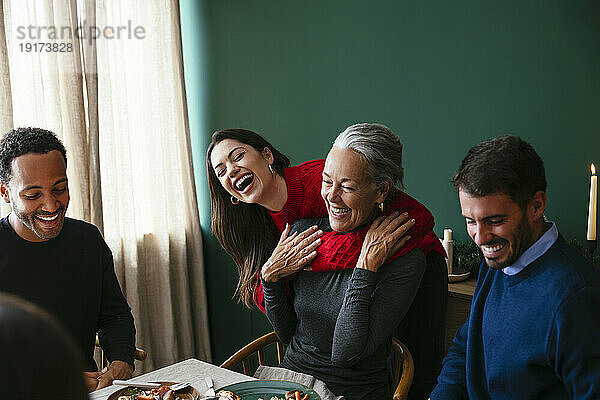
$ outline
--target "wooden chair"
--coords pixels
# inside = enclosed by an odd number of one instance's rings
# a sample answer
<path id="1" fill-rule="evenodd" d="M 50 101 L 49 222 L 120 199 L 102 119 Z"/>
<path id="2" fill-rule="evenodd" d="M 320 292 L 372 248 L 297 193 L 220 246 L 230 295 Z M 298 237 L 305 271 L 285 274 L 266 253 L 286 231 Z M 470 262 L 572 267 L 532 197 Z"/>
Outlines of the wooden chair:
<path id="1" fill-rule="evenodd" d="M 275 344 L 277 352 L 277 363 L 280 364 L 283 356 L 284 348 L 282 343 L 278 339 L 275 332 L 271 332 L 253 341 L 242 348 L 235 353 L 219 366 L 233 370 L 241 364 L 243 374 L 250 375 L 249 359 L 256 353 L 258 361 L 258 365 L 265 365 L 265 355 L 264 351 L 267 346 Z M 392 349 L 395 355 L 394 359 L 393 374 L 393 387 L 397 387 L 393 395 L 393 400 L 406 400 L 414 375 L 414 364 L 412 356 L 410 352 L 406 346 L 396 338 L 392 338 Z"/>
<path id="2" fill-rule="evenodd" d="M 95 347 L 96 347 L 100 350 L 101 354 L 100 366 L 100 370 L 104 368 L 106 366 L 108 366 L 108 361 L 104 355 L 104 353 L 100 346 L 98 337 L 96 334 Z M 136 347 L 134 354 L 134 360 L 143 361 L 147 358 L 147 353 L 145 350 Z"/>
<path id="3" fill-rule="evenodd" d="M 275 344 L 277 353 L 277 361 L 278 365 L 281 363 L 284 351 L 283 344 L 278 339 L 274 331 L 267 334 L 253 341 L 245 346 L 230 357 L 226 361 L 222 363 L 220 367 L 233 370 L 241 364 L 243 374 L 250 375 L 249 366 L 249 358 L 256 352 L 258 360 L 258 365 L 264 365 L 265 360 L 264 349 L 271 344 Z"/>
<path id="4" fill-rule="evenodd" d="M 407 347 L 401 341 L 394 337 L 392 339 L 392 349 L 395 353 L 393 371 L 393 384 L 396 388 L 392 398 L 395 400 L 406 400 L 414 377 L 414 362 L 411 354 Z"/>

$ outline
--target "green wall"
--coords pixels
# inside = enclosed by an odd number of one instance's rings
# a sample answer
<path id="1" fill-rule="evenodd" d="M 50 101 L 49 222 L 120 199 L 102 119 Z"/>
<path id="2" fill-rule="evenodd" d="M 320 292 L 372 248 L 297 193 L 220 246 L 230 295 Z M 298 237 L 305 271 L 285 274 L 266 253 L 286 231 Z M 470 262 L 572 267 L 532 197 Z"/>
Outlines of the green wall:
<path id="1" fill-rule="evenodd" d="M 590 161 L 600 162 L 600 3 L 596 1 L 390 1 L 327 1 L 181 0 L 185 67 L 188 100 L 196 99 L 189 109 L 194 150 L 195 168 L 204 233 L 214 361 L 220 362 L 235 349 L 270 328 L 262 314 L 246 311 L 230 299 L 236 282 L 235 267 L 210 234 L 204 158 L 207 141 L 214 130 L 240 126 L 260 132 L 295 162 L 325 156 L 335 136 L 352 122 L 380 121 L 393 129 L 405 144 L 404 161 L 407 191 L 429 207 L 436 218 L 436 232 L 439 236 L 445 227 L 453 227 L 458 238 L 467 238 L 457 199 L 449 181 L 469 147 L 482 140 L 505 133 L 514 133 L 531 142 L 545 161 L 549 183 L 547 216 L 556 222 L 565 237 L 585 240 Z"/>

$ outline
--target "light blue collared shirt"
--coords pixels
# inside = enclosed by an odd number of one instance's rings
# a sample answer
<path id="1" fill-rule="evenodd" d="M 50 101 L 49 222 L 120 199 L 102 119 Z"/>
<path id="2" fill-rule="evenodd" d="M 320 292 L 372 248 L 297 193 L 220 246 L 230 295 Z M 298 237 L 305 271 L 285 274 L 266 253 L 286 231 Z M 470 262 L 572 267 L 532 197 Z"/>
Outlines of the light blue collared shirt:
<path id="1" fill-rule="evenodd" d="M 518 273 L 524 269 L 527 266 L 540 257 L 555 243 L 558 238 L 558 231 L 555 223 L 550 221 L 551 226 L 537 241 L 521 254 L 521 256 L 517 259 L 513 265 L 506 267 L 502 269 L 503 273 L 510 276 Z"/>

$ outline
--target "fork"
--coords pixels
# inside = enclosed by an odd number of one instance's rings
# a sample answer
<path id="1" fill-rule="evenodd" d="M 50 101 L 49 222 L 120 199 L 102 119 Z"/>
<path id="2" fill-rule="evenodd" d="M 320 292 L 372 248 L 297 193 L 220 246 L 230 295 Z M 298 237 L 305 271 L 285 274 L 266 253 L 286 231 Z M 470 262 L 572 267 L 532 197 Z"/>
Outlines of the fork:
<path id="1" fill-rule="evenodd" d="M 190 382 L 181 382 L 168 387 L 172 390 L 174 391 L 178 391 L 186 388 L 192 385 L 191 384 Z"/>
<path id="2" fill-rule="evenodd" d="M 114 380 L 113 383 L 115 385 L 130 386 L 144 388 L 157 388 L 162 386 L 161 384 L 157 383 L 136 382 L 132 382 L 128 380 Z M 170 386 L 169 385 L 169 389 L 175 391 L 181 390 L 192 385 L 188 382 L 183 382 L 181 383 L 177 383 Z"/>

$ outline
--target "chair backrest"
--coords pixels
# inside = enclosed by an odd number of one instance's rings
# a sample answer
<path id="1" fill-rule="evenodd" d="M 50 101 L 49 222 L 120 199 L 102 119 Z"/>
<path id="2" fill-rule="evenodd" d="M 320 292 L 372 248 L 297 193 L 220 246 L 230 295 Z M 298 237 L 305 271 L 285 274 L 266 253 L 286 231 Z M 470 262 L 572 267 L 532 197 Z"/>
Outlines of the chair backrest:
<path id="1" fill-rule="evenodd" d="M 275 344 L 277 352 L 277 361 L 280 365 L 284 351 L 283 345 L 278 339 L 275 332 L 271 332 L 246 345 L 235 353 L 219 366 L 221 367 L 233 370 L 241 364 L 243 373 L 247 375 L 250 373 L 249 359 L 256 353 L 258 361 L 258 365 L 264 365 L 265 359 L 264 351 L 267 346 Z M 396 388 L 393 395 L 393 400 L 406 400 L 414 376 L 414 364 L 412 356 L 409 350 L 402 342 L 395 338 L 392 338 L 392 350 L 394 351 L 393 386 Z"/>
<path id="2" fill-rule="evenodd" d="M 246 345 L 221 364 L 220 367 L 233 370 L 241 364 L 243 373 L 247 375 L 250 373 L 250 366 L 249 361 L 255 352 L 257 355 L 258 365 L 265 365 L 265 355 L 264 351 L 266 347 L 272 344 L 275 344 L 277 355 L 277 363 L 280 364 L 283 357 L 284 349 L 283 344 L 278 339 L 275 332 L 271 332 Z"/>
<path id="3" fill-rule="evenodd" d="M 407 347 L 399 340 L 393 336 L 392 341 L 392 349 L 395 355 L 394 359 L 393 376 L 393 387 L 396 387 L 395 391 L 393 395 L 393 400 L 403 400 L 407 399 L 408 393 L 412 383 L 414 375 L 414 362 L 411 354 Z"/>

